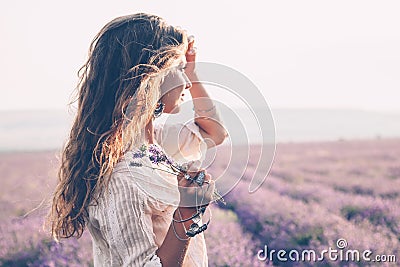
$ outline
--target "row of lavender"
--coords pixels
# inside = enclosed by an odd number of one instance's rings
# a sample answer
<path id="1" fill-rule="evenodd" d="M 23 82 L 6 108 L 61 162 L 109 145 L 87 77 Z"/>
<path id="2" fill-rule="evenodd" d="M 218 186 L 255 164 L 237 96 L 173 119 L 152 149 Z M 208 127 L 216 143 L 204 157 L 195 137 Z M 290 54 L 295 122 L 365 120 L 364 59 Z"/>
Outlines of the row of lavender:
<path id="1" fill-rule="evenodd" d="M 93 266 L 92 258 L 91 243 L 90 237 L 86 234 L 80 239 L 71 239 L 58 243 L 51 239 L 48 234 L 44 232 L 43 227 L 44 220 L 42 216 L 30 216 L 26 218 L 15 218 L 8 221 L 2 221 L 0 225 L 0 266 L 10 266 L 8 267 L 27 266 L 41 267 L 50 266 Z"/>
<path id="2" fill-rule="evenodd" d="M 357 250 L 361 253 L 366 250 L 372 250 L 371 258 L 378 254 L 399 256 L 400 250 L 400 140 L 377 140 L 370 141 L 335 142 L 322 144 L 313 143 L 305 144 L 287 144 L 278 146 L 274 165 L 267 180 L 259 190 L 252 194 L 248 194 L 248 182 L 256 164 L 250 164 L 242 180 L 226 198 L 228 204 L 227 208 L 236 213 L 243 228 L 252 235 L 262 249 L 266 244 L 270 250 L 286 250 L 286 258 L 291 249 L 299 251 L 312 249 L 318 253 L 331 248 L 340 251 L 336 242 L 344 239 L 346 247 L 342 249 L 344 253 L 348 250 Z M 341 262 L 331 260 L 325 255 L 323 264 L 335 266 L 340 265 L 365 265 L 366 262 L 355 262 L 351 256 Z M 275 254 L 274 263 L 278 265 L 293 265 L 289 257 L 288 262 L 279 261 Z M 308 264 L 296 262 L 300 266 Z"/>
<path id="3" fill-rule="evenodd" d="M 57 162 L 54 152 L 41 152 L 38 153 L 0 154 L 0 168 L 2 175 L 0 182 L 0 266 L 93 266 L 91 238 L 87 232 L 78 240 L 73 238 L 57 243 L 50 238 L 49 233 L 44 230 L 44 218 L 50 202 L 51 192 L 55 182 Z M 258 249 L 252 241 L 250 234 L 244 233 L 237 219 L 236 215 L 232 212 L 221 210 L 213 205 L 213 218 L 209 228 L 206 233 L 209 260 L 210 266 L 261 266 L 260 262 L 254 257 L 254 253 Z"/>
<path id="4" fill-rule="evenodd" d="M 400 140 L 377 140 L 373 141 L 334 142 L 322 144 L 313 143 L 305 144 L 282 144 L 278 146 L 274 165 L 267 180 L 257 192 L 249 194 L 247 190 L 248 181 L 256 165 L 255 158 L 251 157 L 244 177 L 231 193 L 225 197 L 228 203 L 224 210 L 214 207 L 214 217 L 206 234 L 210 266 L 264 266 L 269 262 L 258 260 L 256 253 L 266 245 L 271 249 L 297 250 L 310 249 L 321 251 L 330 247 L 337 249 L 336 241 L 341 238 L 347 239 L 347 248 L 361 250 L 370 249 L 375 254 L 400 254 L 400 212 L 398 208 L 400 203 Z M 87 233 L 78 241 L 72 239 L 62 244 L 54 243 L 42 229 L 44 215 L 34 211 L 24 219 L 20 217 L 41 203 L 43 199 L 49 199 L 49 190 L 43 190 L 43 185 L 51 189 L 55 183 L 48 177 L 54 177 L 54 154 L 40 154 L 5 156 L 1 155 L 0 168 L 3 174 L 0 189 L 0 266 L 93 266 L 90 237 Z M 226 166 L 228 159 L 223 157 L 217 159 L 209 172 L 216 173 Z M 235 163 L 228 170 L 232 176 L 237 176 L 239 163 Z M 299 266 L 316 265 L 312 262 L 291 262 L 286 264 Z M 285 262 L 275 259 L 275 264 L 284 266 Z M 336 266 L 338 262 L 328 262 L 322 264 Z M 343 262 L 342 265 L 350 266 L 354 263 Z M 51 164 L 41 165 L 44 161 Z M 40 210 L 47 210 L 42 205 Z"/>
<path id="5" fill-rule="evenodd" d="M 0 224 L 0 266 L 16 267 L 23 266 L 41 267 L 50 266 L 77 266 L 93 266 L 91 239 L 87 232 L 78 240 L 72 238 L 58 243 L 50 239 L 43 229 L 43 216 L 30 216 L 32 217 L 15 219 Z M 209 228 L 206 235 L 209 261 L 210 266 L 265 266 L 254 255 L 257 248 L 253 242 L 250 234 L 244 233 L 234 213 L 222 210 L 217 207 L 213 207 L 213 216 L 212 223 Z"/>

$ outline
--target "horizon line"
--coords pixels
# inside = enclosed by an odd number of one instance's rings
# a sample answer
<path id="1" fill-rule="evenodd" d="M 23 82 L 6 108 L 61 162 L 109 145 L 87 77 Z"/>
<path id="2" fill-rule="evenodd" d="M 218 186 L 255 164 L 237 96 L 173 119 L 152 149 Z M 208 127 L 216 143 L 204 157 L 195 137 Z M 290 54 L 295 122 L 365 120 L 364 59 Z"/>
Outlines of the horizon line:
<path id="1" fill-rule="evenodd" d="M 271 111 L 286 110 L 300 110 L 307 111 L 317 110 L 322 111 L 320 110 L 329 111 L 349 111 L 368 112 L 381 113 L 392 114 L 396 114 L 400 115 L 400 109 L 371 109 L 352 107 L 286 107 L 280 106 L 282 107 L 270 107 Z M 58 108 L 36 108 L 18 109 L 20 108 L 12 109 L 0 109 L 0 113 L 17 112 L 40 112 L 57 111 L 70 112 L 74 112 L 74 108 L 65 107 L 67 108 L 62 108 L 56 107 Z M 246 109 L 243 107 L 233 106 L 232 109 Z M 256 107 L 253 109 L 258 109 L 263 107 Z"/>

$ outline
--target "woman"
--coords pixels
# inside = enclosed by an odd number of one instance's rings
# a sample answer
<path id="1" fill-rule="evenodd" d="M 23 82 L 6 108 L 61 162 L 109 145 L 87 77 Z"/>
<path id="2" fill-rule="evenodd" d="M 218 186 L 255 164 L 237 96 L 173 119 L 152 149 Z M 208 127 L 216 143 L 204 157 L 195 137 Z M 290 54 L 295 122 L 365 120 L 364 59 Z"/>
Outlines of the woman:
<path id="1" fill-rule="evenodd" d="M 173 66 L 177 66 L 184 78 L 185 53 L 188 47 L 187 37 L 184 31 L 168 25 L 157 16 L 140 13 L 114 19 L 102 29 L 91 44 L 88 61 L 81 70 L 81 78 L 78 88 L 78 111 L 67 143 L 63 151 L 58 183 L 53 198 L 52 208 L 49 217 L 53 236 L 57 239 L 75 236 L 80 237 L 87 226 L 92 236 L 94 251 L 94 266 L 191 266 L 185 257 L 190 242 L 190 238 L 199 234 L 207 228 L 207 224 L 197 225 L 202 216 L 214 190 L 214 184 L 210 176 L 203 171 L 194 173 L 173 165 L 177 175 L 171 175 L 170 171 L 158 165 L 160 158 L 167 162 L 168 157 L 148 157 L 149 153 L 159 153 L 155 144 L 153 120 L 155 110 L 159 110 L 160 85 Z M 188 81 L 186 87 L 192 86 Z M 204 261 L 200 265 L 208 265 Z"/>
<path id="2" fill-rule="evenodd" d="M 189 36 L 188 49 L 185 56 L 187 62 L 184 73 L 180 72 L 176 69 L 170 71 L 161 85 L 161 98 L 158 105 L 162 105 L 162 113 L 173 114 L 179 113 L 183 99 L 188 90 L 192 98 L 194 114 L 194 119 L 187 122 L 183 121 L 175 122 L 168 121 L 169 115 L 164 115 L 162 122 L 155 120 L 155 139 L 174 160 L 181 163 L 189 161 L 193 161 L 198 164 L 192 168 L 198 167 L 202 164 L 207 149 L 223 142 L 227 134 L 218 115 L 217 108 L 209 96 L 206 90 L 200 82 L 195 70 L 196 50 L 194 46 L 194 38 Z M 185 260 L 192 266 L 201 266 L 208 262 L 205 239 L 202 233 L 191 239 Z M 199 255 L 199 251 L 204 252 Z"/>

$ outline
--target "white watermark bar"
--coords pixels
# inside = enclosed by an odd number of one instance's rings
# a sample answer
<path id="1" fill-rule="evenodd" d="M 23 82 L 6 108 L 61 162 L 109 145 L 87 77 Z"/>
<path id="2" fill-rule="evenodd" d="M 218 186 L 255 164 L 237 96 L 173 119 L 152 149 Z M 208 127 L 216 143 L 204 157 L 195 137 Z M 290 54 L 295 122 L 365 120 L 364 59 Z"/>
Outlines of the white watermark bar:
<path id="1" fill-rule="evenodd" d="M 298 250 L 294 249 L 287 251 L 282 249 L 278 250 L 273 249 L 269 249 L 267 245 L 264 245 L 264 249 L 259 250 L 257 253 L 257 257 L 259 261 L 284 262 L 321 262 L 326 260 L 331 261 L 358 262 L 367 262 L 386 263 L 384 262 L 392 263 L 397 262 L 396 255 L 389 255 L 381 254 L 373 255 L 372 251 L 367 249 L 362 251 L 355 249 L 346 249 L 347 245 L 347 239 L 341 238 L 336 241 L 336 248 L 329 247 L 319 252 L 315 250 L 311 249 Z"/>

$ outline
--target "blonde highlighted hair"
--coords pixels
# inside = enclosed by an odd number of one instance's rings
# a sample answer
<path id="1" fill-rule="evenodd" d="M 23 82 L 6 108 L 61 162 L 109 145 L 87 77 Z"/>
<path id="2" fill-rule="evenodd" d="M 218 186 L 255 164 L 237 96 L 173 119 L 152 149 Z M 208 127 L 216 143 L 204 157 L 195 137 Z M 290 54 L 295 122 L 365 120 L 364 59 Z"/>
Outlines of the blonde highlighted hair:
<path id="1" fill-rule="evenodd" d="M 151 118 L 159 97 L 159 88 L 162 81 L 164 71 L 175 63 L 177 59 L 183 55 L 187 47 L 187 37 L 184 31 L 176 27 L 171 26 L 158 16 L 141 13 L 113 19 L 96 36 L 91 44 L 87 61 L 79 72 L 80 80 L 77 87 L 77 98 L 78 104 L 77 113 L 67 142 L 62 152 L 61 165 L 58 174 L 58 182 L 54 194 L 51 209 L 48 216 L 48 221 L 52 234 L 55 239 L 81 236 L 86 226 L 88 205 L 95 200 L 94 192 L 101 192 L 107 186 L 109 174 L 122 155 L 133 146 L 143 141 L 144 128 Z"/>

